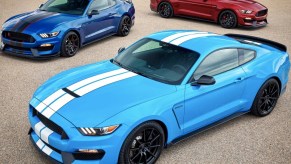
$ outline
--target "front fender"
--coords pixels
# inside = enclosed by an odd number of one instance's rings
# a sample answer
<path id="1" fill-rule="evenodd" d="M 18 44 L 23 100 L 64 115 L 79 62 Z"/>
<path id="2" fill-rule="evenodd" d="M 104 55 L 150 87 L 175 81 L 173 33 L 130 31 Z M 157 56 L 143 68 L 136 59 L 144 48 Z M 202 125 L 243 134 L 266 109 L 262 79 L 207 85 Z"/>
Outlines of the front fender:
<path id="1" fill-rule="evenodd" d="M 166 129 L 165 128 L 167 134 L 166 143 L 169 144 L 173 140 L 183 134 L 178 122 L 175 116 L 173 109 L 175 105 L 173 102 L 183 103 L 183 91 L 178 92 L 158 98 L 145 103 L 140 104 L 123 111 L 123 112 L 119 113 L 98 125 L 96 127 L 100 127 L 118 124 L 125 124 L 127 128 L 123 133 L 122 141 L 124 141 L 133 129 L 137 127 L 141 124 L 148 121 L 156 121 L 160 122 L 165 125 Z"/>

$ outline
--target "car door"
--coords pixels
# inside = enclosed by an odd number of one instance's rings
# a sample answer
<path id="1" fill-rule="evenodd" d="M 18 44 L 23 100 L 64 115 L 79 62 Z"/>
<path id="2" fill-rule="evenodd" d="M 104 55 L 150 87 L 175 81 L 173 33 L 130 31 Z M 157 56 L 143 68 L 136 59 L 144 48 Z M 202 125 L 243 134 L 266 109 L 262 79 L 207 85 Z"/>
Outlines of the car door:
<path id="1" fill-rule="evenodd" d="M 179 9 L 178 9 L 180 14 L 184 15 L 188 15 L 194 17 L 206 19 L 212 20 L 214 10 L 216 6 L 212 3 L 212 0 L 179 0 Z"/>
<path id="2" fill-rule="evenodd" d="M 87 15 L 86 22 L 83 23 L 82 26 L 84 30 L 85 37 L 85 41 L 86 43 L 101 38 L 114 32 L 115 28 L 114 23 L 116 11 L 115 4 L 116 6 L 116 0 L 94 0 L 91 4 L 88 10 Z M 89 15 L 91 14 L 93 10 L 98 11 L 98 13 L 93 15 Z"/>
<path id="3" fill-rule="evenodd" d="M 200 85 L 192 86 L 190 83 L 185 86 L 185 104 L 184 127 L 184 133 L 186 134 L 190 132 L 201 128 L 212 123 L 232 114 L 238 111 L 242 108 L 242 95 L 245 89 L 245 80 L 244 82 L 245 73 L 241 67 L 239 67 L 238 56 L 238 49 L 222 49 L 212 53 L 205 58 L 198 67 L 194 73 L 193 80 L 196 80 L 203 75 L 214 76 L 216 83 L 212 85 Z"/>

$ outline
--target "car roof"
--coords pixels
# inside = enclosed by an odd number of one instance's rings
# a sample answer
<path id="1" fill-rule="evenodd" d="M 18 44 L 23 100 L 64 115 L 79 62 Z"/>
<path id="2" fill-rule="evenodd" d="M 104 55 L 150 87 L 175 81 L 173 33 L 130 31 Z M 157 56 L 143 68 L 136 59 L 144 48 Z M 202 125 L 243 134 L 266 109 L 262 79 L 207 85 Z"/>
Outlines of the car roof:
<path id="1" fill-rule="evenodd" d="M 201 55 L 206 55 L 218 49 L 234 47 L 237 48 L 243 48 L 244 46 L 238 41 L 230 37 L 229 37 L 222 35 L 209 32 L 205 32 L 192 30 L 171 30 L 167 31 L 163 31 L 152 34 L 146 37 L 153 39 L 161 41 L 179 46 L 188 49 L 198 52 Z"/>

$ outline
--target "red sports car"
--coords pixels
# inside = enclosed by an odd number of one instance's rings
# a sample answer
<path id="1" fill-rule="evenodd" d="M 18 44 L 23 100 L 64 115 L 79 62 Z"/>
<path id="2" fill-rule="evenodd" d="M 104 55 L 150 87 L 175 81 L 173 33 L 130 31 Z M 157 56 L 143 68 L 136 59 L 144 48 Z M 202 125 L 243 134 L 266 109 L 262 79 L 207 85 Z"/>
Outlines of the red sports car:
<path id="1" fill-rule="evenodd" d="M 219 23 L 222 27 L 227 28 L 233 28 L 239 25 L 241 26 L 256 27 L 265 26 L 267 23 L 267 19 L 268 9 L 263 5 L 255 1 L 251 0 L 151 0 L 150 8 L 154 11 L 159 13 L 162 18 L 168 18 L 174 16 L 185 16 L 195 18 L 202 19 Z"/>

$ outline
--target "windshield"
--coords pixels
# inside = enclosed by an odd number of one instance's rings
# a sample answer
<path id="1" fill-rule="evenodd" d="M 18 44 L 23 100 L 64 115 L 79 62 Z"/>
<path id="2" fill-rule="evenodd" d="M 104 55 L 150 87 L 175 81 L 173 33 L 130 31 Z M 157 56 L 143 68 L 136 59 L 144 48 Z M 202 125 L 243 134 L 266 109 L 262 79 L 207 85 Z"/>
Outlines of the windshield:
<path id="1" fill-rule="evenodd" d="M 44 11 L 53 12 L 63 13 L 70 14 L 78 15 L 82 15 L 86 9 L 87 6 L 89 2 L 89 0 L 50 0 L 41 7 L 40 10 Z"/>
<path id="2" fill-rule="evenodd" d="M 153 79 L 160 82 L 176 85 L 180 84 L 190 69 L 197 60 L 199 56 L 199 53 L 184 48 L 151 39 L 146 38 L 139 41 L 133 45 L 123 51 L 112 60 L 112 62 L 124 68 L 146 77 Z"/>

